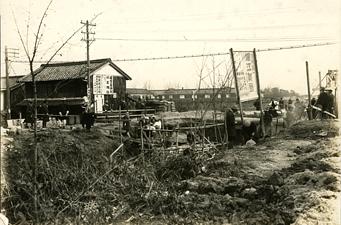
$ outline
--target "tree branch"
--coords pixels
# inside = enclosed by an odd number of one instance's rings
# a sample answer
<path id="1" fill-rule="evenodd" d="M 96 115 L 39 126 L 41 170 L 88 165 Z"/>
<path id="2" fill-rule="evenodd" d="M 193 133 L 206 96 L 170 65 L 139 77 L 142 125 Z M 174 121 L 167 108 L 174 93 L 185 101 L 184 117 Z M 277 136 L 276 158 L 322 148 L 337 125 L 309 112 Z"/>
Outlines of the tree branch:
<path id="1" fill-rule="evenodd" d="M 40 21 L 36 35 L 34 46 L 32 57 L 32 61 L 33 63 L 38 47 L 40 42 L 40 38 L 39 38 L 41 27 L 45 17 L 47 16 L 47 12 L 49 8 L 53 1 L 54 0 L 50 0 L 50 1 L 43 14 L 40 20 Z"/>
<path id="2" fill-rule="evenodd" d="M 19 35 L 20 40 L 25 52 L 27 57 L 30 62 L 31 60 L 31 59 L 27 48 L 24 43 L 24 41 L 22 37 L 21 33 L 19 29 L 15 15 L 13 11 L 13 10 L 12 8 L 12 13 L 16 27 L 18 35 Z"/>

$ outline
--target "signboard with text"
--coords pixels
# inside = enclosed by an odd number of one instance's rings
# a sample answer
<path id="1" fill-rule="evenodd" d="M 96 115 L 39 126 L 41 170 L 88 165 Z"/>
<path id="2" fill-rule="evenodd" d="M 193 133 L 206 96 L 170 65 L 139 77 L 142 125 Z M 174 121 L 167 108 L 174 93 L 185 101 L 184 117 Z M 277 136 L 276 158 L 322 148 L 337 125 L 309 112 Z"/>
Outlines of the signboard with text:
<path id="1" fill-rule="evenodd" d="M 240 99 L 241 103 L 242 102 L 258 99 L 257 89 L 256 76 L 254 60 L 253 56 L 253 52 L 238 52 L 235 57 L 236 70 L 239 89 Z"/>

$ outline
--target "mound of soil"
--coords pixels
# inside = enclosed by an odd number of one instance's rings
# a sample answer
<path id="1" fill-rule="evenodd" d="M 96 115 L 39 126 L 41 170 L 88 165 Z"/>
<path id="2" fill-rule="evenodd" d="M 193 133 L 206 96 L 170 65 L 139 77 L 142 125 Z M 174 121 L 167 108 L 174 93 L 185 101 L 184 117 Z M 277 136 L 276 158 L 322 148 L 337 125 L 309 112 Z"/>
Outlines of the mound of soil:
<path id="1" fill-rule="evenodd" d="M 334 120 L 307 120 L 305 121 L 301 121 L 294 124 L 290 127 L 289 132 L 290 135 L 296 138 L 311 138 L 330 137 L 334 137 L 338 135 L 339 133 L 339 128 L 335 122 Z"/>

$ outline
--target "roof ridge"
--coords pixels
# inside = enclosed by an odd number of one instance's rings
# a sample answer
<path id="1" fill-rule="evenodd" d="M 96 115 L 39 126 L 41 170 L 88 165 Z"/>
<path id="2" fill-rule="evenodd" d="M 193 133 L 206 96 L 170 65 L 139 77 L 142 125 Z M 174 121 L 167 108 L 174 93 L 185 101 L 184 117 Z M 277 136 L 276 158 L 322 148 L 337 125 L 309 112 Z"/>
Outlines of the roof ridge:
<path id="1" fill-rule="evenodd" d="M 59 66 L 73 65 L 86 64 L 87 62 L 87 60 L 82 60 L 84 61 L 73 61 L 57 63 L 41 64 L 42 67 Z M 111 62 L 111 59 L 109 58 L 103 58 L 101 59 L 96 59 L 90 60 L 90 64 L 93 63 L 98 63 Z"/>

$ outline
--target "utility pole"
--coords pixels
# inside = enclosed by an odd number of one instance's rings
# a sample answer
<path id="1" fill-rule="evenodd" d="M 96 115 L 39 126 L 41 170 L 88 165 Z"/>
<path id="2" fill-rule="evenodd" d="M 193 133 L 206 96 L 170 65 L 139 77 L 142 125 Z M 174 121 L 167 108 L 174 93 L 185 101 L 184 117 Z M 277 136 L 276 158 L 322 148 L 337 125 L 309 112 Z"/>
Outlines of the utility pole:
<path id="1" fill-rule="evenodd" d="M 233 52 L 233 50 L 234 49 L 230 48 L 230 53 L 232 65 L 233 72 L 235 83 L 235 87 L 236 91 L 237 99 L 240 109 L 241 122 L 243 125 L 243 111 L 241 101 L 240 99 L 239 88 L 238 82 L 236 69 L 235 64 Z"/>
<path id="2" fill-rule="evenodd" d="M 253 52 L 254 62 L 255 68 L 256 80 L 257 88 L 257 92 L 260 105 L 260 115 L 261 119 L 260 120 L 262 132 L 263 137 L 265 137 L 265 129 L 263 113 L 263 109 L 261 93 L 260 86 L 260 82 L 258 68 L 256 53 L 256 49 L 254 47 Z"/>
<path id="3" fill-rule="evenodd" d="M 322 83 L 321 76 L 321 71 L 319 71 L 319 90 L 321 90 L 322 85 L 321 81 Z"/>
<path id="4" fill-rule="evenodd" d="M 7 119 L 11 119 L 10 99 L 9 74 L 9 66 L 10 58 L 16 58 L 18 54 L 18 49 L 11 48 L 7 48 L 7 46 L 5 46 L 5 64 L 6 82 L 6 109 Z"/>
<path id="5" fill-rule="evenodd" d="M 309 72 L 308 61 L 306 61 L 306 69 L 307 81 L 308 97 L 308 119 L 310 120 L 312 119 L 311 104 L 311 98 L 310 87 L 309 76 Z"/>
<path id="6" fill-rule="evenodd" d="M 81 38 L 83 39 L 81 40 L 86 42 L 87 54 L 87 95 L 89 102 L 89 106 L 91 105 L 93 101 L 92 96 L 92 84 L 90 74 L 90 54 L 89 49 L 90 51 L 90 44 L 96 39 L 92 38 L 91 40 L 90 35 L 90 34 L 94 35 L 96 33 L 94 32 L 90 32 L 89 30 L 89 26 L 96 26 L 96 24 L 91 24 L 87 19 L 86 22 L 81 21 L 81 25 L 82 24 L 86 26 L 86 30 L 84 33 L 83 31 L 81 32 L 85 34 L 85 38 Z"/>

